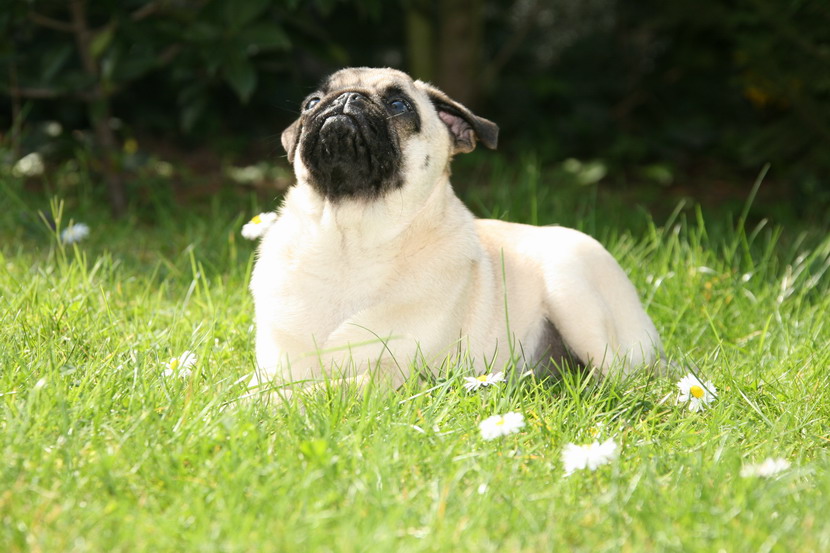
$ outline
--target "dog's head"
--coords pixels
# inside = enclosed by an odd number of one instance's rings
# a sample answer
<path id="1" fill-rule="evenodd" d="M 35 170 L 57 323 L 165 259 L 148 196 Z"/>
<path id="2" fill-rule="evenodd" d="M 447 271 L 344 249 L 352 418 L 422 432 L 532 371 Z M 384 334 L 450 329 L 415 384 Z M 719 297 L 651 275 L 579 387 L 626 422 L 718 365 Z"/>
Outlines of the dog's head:
<path id="1" fill-rule="evenodd" d="M 453 154 L 473 151 L 478 140 L 489 148 L 496 148 L 498 128 L 494 123 L 478 116 L 431 85 L 412 79 L 404 73 L 393 69 L 349 68 L 338 71 L 326 79 L 318 89 L 302 102 L 300 118 L 282 133 L 282 143 L 300 181 L 305 181 L 328 200 L 375 198 L 413 182 L 434 182 L 447 168 Z"/>

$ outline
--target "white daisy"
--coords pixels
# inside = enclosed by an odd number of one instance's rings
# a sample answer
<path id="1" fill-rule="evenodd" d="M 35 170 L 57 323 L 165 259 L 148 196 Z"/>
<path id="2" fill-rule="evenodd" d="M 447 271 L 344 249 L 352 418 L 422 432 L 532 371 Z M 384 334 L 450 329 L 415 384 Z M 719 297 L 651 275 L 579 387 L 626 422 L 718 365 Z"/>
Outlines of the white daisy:
<path id="1" fill-rule="evenodd" d="M 518 432 L 520 428 L 525 426 L 524 418 L 521 413 L 513 412 L 509 412 L 503 415 L 494 415 L 482 421 L 479 425 L 480 432 L 484 440 L 490 440 Z"/>
<path id="2" fill-rule="evenodd" d="M 781 458 L 768 458 L 758 464 L 746 464 L 741 468 L 740 475 L 745 478 L 750 477 L 772 477 L 786 470 L 791 466 L 788 460 Z"/>
<path id="3" fill-rule="evenodd" d="M 717 398 L 717 391 L 712 381 L 706 381 L 705 385 L 697 377 L 690 373 L 681 379 L 677 384 L 679 391 L 678 403 L 682 403 L 689 402 L 689 410 L 694 411 L 700 411 Z"/>
<path id="4" fill-rule="evenodd" d="M 505 382 L 504 372 L 498 372 L 491 374 L 484 374 L 474 377 L 464 377 L 465 381 L 464 388 L 469 391 L 473 391 L 477 390 L 481 387 L 486 387 L 498 383 Z"/>
<path id="5" fill-rule="evenodd" d="M 576 445 L 572 443 L 566 445 L 562 452 L 562 460 L 565 470 L 565 476 L 568 476 L 577 470 L 586 469 L 593 471 L 600 466 L 608 463 L 618 456 L 618 447 L 613 438 L 600 443 L 596 441 L 588 445 Z"/>
<path id="6" fill-rule="evenodd" d="M 247 223 L 243 226 L 241 232 L 243 237 L 249 240 L 255 240 L 262 237 L 271 225 L 276 221 L 277 217 L 276 213 L 272 212 L 265 212 L 255 216 Z"/>
<path id="7" fill-rule="evenodd" d="M 186 350 L 178 357 L 172 359 L 167 363 L 165 364 L 167 368 L 161 373 L 165 377 L 169 377 L 176 376 L 183 379 L 189 377 L 192 372 L 191 368 L 196 364 L 197 358 L 195 354 L 190 351 Z"/>
<path id="8" fill-rule="evenodd" d="M 71 224 L 61 232 L 61 241 L 66 244 L 71 244 L 76 243 L 86 238 L 90 232 L 89 226 L 84 223 L 74 223 L 76 224 Z"/>

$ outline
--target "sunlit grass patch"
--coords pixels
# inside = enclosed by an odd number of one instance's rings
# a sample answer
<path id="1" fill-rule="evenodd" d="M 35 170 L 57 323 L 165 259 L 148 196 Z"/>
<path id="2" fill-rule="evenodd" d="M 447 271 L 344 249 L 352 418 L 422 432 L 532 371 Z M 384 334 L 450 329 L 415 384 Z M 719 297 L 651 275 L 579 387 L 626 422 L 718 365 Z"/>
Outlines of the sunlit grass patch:
<path id="1" fill-rule="evenodd" d="M 591 205 L 596 230 L 631 276 L 664 339 L 668 355 L 683 371 L 667 377 L 641 374 L 628 381 L 597 381 L 570 373 L 557 382 L 544 382 L 501 367 L 493 369 L 491 384 L 470 392 L 467 366 L 448 367 L 433 379 L 412 379 L 396 392 L 327 389 L 275 407 L 240 399 L 253 366 L 252 304 L 247 291 L 254 246 L 239 235 L 245 221 L 274 205 L 229 207 L 216 204 L 201 212 L 159 213 L 156 225 L 135 218 L 116 223 L 74 204 L 49 210 L 58 226 L 31 233 L 19 227 L 15 213 L 3 213 L 0 253 L 0 548 L 4 551 L 557 551 L 821 551 L 830 548 L 828 455 L 830 408 L 829 237 L 760 225 L 746 230 L 728 221 L 707 221 L 702 212 L 682 209 L 666 221 L 653 222 L 641 214 L 634 231 L 603 225 L 605 205 Z M 518 185 L 510 194 L 476 192 L 498 198 L 490 208 L 525 221 L 531 190 Z M 572 222 L 561 200 L 542 192 L 533 197 L 538 223 Z M 689 371 L 696 375 L 687 395 L 717 391 L 717 399 L 695 413 L 681 402 L 677 381 Z M 482 439 L 481 426 L 490 416 L 507 414 L 523 423 L 491 440 Z M 58 238 L 68 221 L 94 221 L 86 239 L 69 245 Z M 569 465 L 569 444 L 588 445 L 610 444 L 594 457 Z M 523 176 L 537 188 L 545 187 L 545 175 Z"/>

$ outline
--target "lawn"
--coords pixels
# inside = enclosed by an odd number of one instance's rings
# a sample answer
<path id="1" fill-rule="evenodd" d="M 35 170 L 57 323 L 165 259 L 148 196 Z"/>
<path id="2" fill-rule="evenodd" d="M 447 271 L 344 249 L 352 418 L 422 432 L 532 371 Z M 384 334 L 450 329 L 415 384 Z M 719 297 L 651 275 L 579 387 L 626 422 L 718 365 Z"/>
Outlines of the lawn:
<path id="1" fill-rule="evenodd" d="M 246 290 L 256 245 L 240 237 L 241 224 L 258 211 L 274 207 L 251 198 L 221 198 L 193 207 L 158 201 L 152 211 L 114 223 L 95 202 L 74 196 L 62 203 L 24 195 L 19 181 L 1 177 L 0 239 L 0 552 L 268 551 L 472 551 L 683 551 L 830 551 L 830 274 L 830 239 L 825 230 L 754 221 L 750 204 L 732 217 L 710 214 L 688 203 L 658 220 L 597 188 L 563 189 L 529 163 L 527 167 L 491 172 L 488 185 L 460 188 L 475 213 L 518 221 L 580 227 L 603 241 L 629 273 L 662 335 L 668 354 L 684 371 L 666 379 L 643 373 L 629 380 L 599 383 L 572 374 L 557 382 L 541 382 L 509 372 L 507 381 L 470 393 L 462 386 L 470 368 L 454 366 L 431 381 L 411 381 L 396 393 L 315 394 L 300 408 L 294 403 L 275 407 L 239 400 L 253 366 L 252 302 Z M 562 452 L 568 443 L 585 444 L 608 439 L 618 444 L 618 457 L 600 468 L 564 475 Z M 691 370 L 715 385 L 719 396 L 701 412 L 678 403 L 677 380 Z M 484 441 L 477 425 L 487 417 L 512 411 L 523 414 L 525 426 L 515 434 Z M 743 465 L 784 458 L 790 467 L 771 477 L 740 476 Z M 75 245 L 62 245 L 57 234 L 73 220 L 88 223 L 91 235 Z M 191 372 L 166 373 L 166 363 L 188 350 L 197 356 Z M 36 208 L 53 212 L 60 228 L 53 232 L 35 216 Z"/>

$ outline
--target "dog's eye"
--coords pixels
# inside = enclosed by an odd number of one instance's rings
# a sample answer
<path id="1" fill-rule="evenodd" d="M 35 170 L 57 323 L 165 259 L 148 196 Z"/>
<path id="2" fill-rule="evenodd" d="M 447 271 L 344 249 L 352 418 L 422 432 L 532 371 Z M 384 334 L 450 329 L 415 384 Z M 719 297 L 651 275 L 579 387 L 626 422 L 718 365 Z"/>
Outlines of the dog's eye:
<path id="1" fill-rule="evenodd" d="M 320 101 L 320 99 L 315 97 L 308 100 L 304 106 L 304 111 L 307 111 L 315 107 Z"/>
<path id="2" fill-rule="evenodd" d="M 399 115 L 405 112 L 410 111 L 409 105 L 404 101 L 396 98 L 389 101 L 387 105 L 390 112 L 394 115 Z"/>

